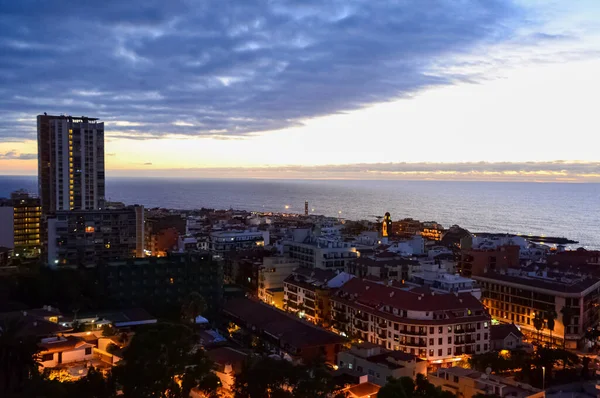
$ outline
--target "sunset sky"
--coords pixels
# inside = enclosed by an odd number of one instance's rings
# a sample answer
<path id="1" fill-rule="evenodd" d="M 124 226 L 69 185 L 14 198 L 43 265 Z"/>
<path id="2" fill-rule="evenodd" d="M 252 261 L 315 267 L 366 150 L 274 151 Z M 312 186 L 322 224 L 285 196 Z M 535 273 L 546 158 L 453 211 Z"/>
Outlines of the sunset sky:
<path id="1" fill-rule="evenodd" d="M 35 116 L 42 113 L 97 117 L 105 122 L 107 175 L 211 177 L 457 179 L 600 182 L 600 146 L 598 114 L 600 99 L 600 0 L 519 0 L 422 0 L 406 1 L 341 0 L 233 1 L 153 0 L 86 2 L 76 1 L 44 2 L 20 0 L 0 4 L 0 175 L 37 173 Z"/>

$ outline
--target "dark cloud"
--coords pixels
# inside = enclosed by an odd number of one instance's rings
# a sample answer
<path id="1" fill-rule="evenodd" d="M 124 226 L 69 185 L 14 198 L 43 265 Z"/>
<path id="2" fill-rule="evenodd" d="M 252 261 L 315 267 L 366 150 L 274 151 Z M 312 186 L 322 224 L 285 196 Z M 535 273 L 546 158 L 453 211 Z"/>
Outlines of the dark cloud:
<path id="1" fill-rule="evenodd" d="M 498 43 L 510 37 L 515 27 L 524 20 L 521 11 L 508 0 L 411 0 L 405 1 L 341 0 L 291 0 L 274 2 L 265 0 L 223 1 L 148 0 L 83 2 L 78 0 L 46 2 L 21 0 L 3 2 L 0 24 L 0 139 L 12 138 L 30 139 L 35 137 L 35 115 L 44 112 L 97 116 L 107 122 L 107 132 L 123 138 L 158 137 L 167 134 L 226 137 L 293 126 L 305 118 L 351 110 L 370 104 L 400 98 L 432 86 L 451 84 L 466 76 L 436 75 L 427 70 L 431 65 L 450 56 L 466 54 L 485 43 Z M 127 121 L 134 125 L 118 125 L 117 121 Z"/>
<path id="2" fill-rule="evenodd" d="M 9 160 L 28 160 L 37 159 L 37 154 L 21 153 L 15 150 L 14 150 L 9 151 L 4 153 L 0 153 L 0 160 L 6 159 Z"/>

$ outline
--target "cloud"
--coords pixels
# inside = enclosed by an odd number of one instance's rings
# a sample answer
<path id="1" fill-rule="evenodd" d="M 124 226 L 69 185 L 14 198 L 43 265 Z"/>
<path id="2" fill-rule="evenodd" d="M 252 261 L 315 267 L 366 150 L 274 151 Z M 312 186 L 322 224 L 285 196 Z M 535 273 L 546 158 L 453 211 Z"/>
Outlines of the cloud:
<path id="1" fill-rule="evenodd" d="M 432 180 L 489 181 L 527 181 L 550 182 L 600 182 L 600 162 L 581 162 L 556 160 L 545 162 L 524 162 L 520 163 L 502 162 L 493 163 L 487 162 L 441 163 L 389 163 L 332 165 L 314 166 L 290 166 L 276 167 L 272 166 L 235 168 L 199 168 L 152 170 L 153 176 L 172 176 L 176 170 L 178 176 L 185 177 L 238 178 L 242 177 L 288 179 L 367 179 Z M 117 174 L 128 174 L 123 170 L 112 170 Z M 136 169 L 135 174 L 141 175 Z"/>
<path id="2" fill-rule="evenodd" d="M 96 116 L 107 122 L 107 136 L 117 138 L 124 134 L 113 131 L 127 126 L 127 138 L 173 135 L 239 137 L 252 133 L 297 126 L 305 119 L 352 110 L 368 105 L 405 97 L 434 86 L 454 84 L 458 80 L 469 81 L 469 76 L 436 69 L 450 58 L 485 52 L 486 47 L 504 42 L 513 36 L 517 28 L 528 22 L 524 10 L 508 0 L 431 0 L 386 1 L 360 0 L 292 0 L 273 2 L 258 0 L 207 2 L 140 0 L 131 1 L 109 0 L 99 2 L 63 1 L 61 7 L 29 0 L 20 0 L 4 3 L 0 26 L 0 140 L 11 138 L 30 139 L 35 136 L 35 121 L 30 117 L 43 112 Z M 559 40 L 553 36 L 532 36 L 528 40 Z"/>
<path id="3" fill-rule="evenodd" d="M 143 163 L 143 165 L 147 166 L 151 166 L 153 164 L 150 162 L 145 162 L 147 163 Z"/>
<path id="4" fill-rule="evenodd" d="M 27 153 L 20 153 L 16 150 L 12 150 L 4 153 L 0 153 L 0 160 L 28 160 L 37 159 L 37 154 Z"/>

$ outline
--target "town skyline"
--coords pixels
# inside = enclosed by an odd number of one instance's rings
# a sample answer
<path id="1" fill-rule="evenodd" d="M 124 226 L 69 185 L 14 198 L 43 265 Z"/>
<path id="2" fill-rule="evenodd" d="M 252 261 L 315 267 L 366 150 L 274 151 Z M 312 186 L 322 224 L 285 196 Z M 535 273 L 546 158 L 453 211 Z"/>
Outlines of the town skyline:
<path id="1" fill-rule="evenodd" d="M 276 7 L 262 3 L 233 4 L 226 10 L 194 8 L 183 1 L 163 10 L 158 4 L 145 5 L 139 13 L 128 12 L 134 5 L 122 5 L 121 15 L 79 6 L 64 17 L 76 19 L 84 15 L 94 29 L 77 36 L 71 27 L 57 27 L 51 22 L 58 10 L 27 10 L 10 4 L 0 46 L 8 57 L 2 67 L 4 84 L 0 106 L 0 175 L 35 175 L 37 168 L 35 117 L 42 113 L 97 117 L 106 124 L 106 169 L 109 176 L 169 176 L 177 172 L 181 177 L 385 179 L 600 182 L 600 160 L 593 145 L 582 145 L 594 136 L 594 105 L 600 82 L 597 76 L 600 29 L 595 22 L 600 11 L 594 2 L 472 2 L 471 8 L 440 1 L 436 10 L 416 4 L 326 3 L 309 7 L 291 4 Z M 101 38 L 90 59 L 74 55 Z"/>

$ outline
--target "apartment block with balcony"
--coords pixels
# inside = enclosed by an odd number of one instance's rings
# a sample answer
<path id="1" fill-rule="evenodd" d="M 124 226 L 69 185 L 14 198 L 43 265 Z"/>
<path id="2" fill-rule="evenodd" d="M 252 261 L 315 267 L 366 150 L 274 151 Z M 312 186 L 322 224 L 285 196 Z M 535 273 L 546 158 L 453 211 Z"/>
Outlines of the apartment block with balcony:
<path id="1" fill-rule="evenodd" d="M 123 209 L 109 210 L 87 210 L 57 211 L 53 217 L 48 220 L 48 263 L 50 267 L 61 266 L 95 265 L 101 262 L 107 262 L 125 258 L 144 257 L 144 206 L 131 206 Z"/>
<path id="2" fill-rule="evenodd" d="M 354 278 L 346 283 L 330 297 L 332 321 L 335 329 L 342 334 L 379 345 L 391 350 L 398 350 L 415 355 L 434 364 L 451 363 L 462 359 L 464 355 L 484 353 L 490 351 L 490 328 L 491 318 L 481 303 L 470 293 L 439 294 L 423 288 L 408 289 L 404 286 L 389 286 L 371 281 Z"/>
<path id="3" fill-rule="evenodd" d="M 308 320 L 314 323 L 321 324 L 328 326 L 330 322 L 330 310 L 329 297 L 333 289 L 338 288 L 354 277 L 352 275 L 342 272 L 338 272 L 316 269 L 312 270 L 304 268 L 299 268 L 284 280 L 284 308 L 288 311 L 298 313 L 299 316 Z"/>
<path id="4" fill-rule="evenodd" d="M 0 246 L 6 247 L 13 250 L 13 255 L 17 258 L 38 258 L 41 252 L 41 207 L 39 198 L 30 195 L 23 191 L 16 191 L 11 194 L 10 198 L 6 199 L 0 199 Z"/>
<path id="5" fill-rule="evenodd" d="M 312 269 L 335 270 L 344 270 L 348 263 L 359 257 L 356 249 L 352 244 L 335 239 L 316 236 L 309 236 L 301 241 L 295 241 L 289 240 L 284 242 L 284 250 L 290 258 L 293 258 L 300 262 L 301 267 Z"/>
<path id="6" fill-rule="evenodd" d="M 540 339 L 545 343 L 562 346 L 563 342 L 567 348 L 573 349 L 580 348 L 587 329 L 595 327 L 600 323 L 598 307 L 600 306 L 600 279 L 586 275 L 562 272 L 550 273 L 545 271 L 527 272 L 516 270 L 510 274 L 488 273 L 472 277 L 483 287 L 483 302 L 493 318 L 505 323 L 513 323 L 518 326 L 523 334 L 532 341 Z M 533 326 L 536 313 L 544 318 L 544 327 L 539 331 Z M 547 316 L 552 313 L 556 314 L 554 330 L 550 331 L 547 326 Z"/>
<path id="7" fill-rule="evenodd" d="M 520 246 L 514 245 L 505 245 L 490 249 L 466 249 L 462 250 L 461 255 L 456 268 L 459 274 L 466 277 L 482 274 L 488 271 L 493 272 L 500 272 L 509 269 L 518 269 L 520 266 Z"/>

